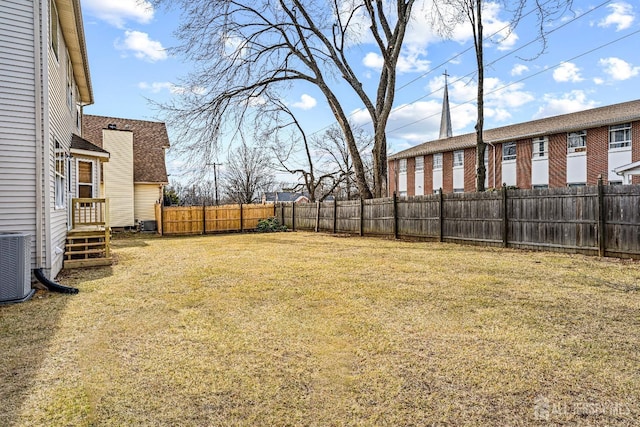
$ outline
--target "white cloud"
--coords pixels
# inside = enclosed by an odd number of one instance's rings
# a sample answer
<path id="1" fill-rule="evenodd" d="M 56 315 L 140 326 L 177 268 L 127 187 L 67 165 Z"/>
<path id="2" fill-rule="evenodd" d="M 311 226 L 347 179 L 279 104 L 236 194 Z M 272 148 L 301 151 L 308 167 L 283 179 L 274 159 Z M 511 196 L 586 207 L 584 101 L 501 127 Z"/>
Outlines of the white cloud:
<path id="1" fill-rule="evenodd" d="M 148 34 L 143 32 L 126 30 L 125 33 L 125 39 L 121 42 L 120 40 L 116 40 L 115 47 L 120 50 L 133 52 L 133 53 L 136 58 L 145 60 L 150 62 L 154 62 L 167 59 L 168 55 L 166 50 L 159 41 L 155 41 L 150 39 Z"/>
<path id="2" fill-rule="evenodd" d="M 637 66 L 635 67 L 623 60 L 619 58 L 615 57 L 611 57 L 607 58 L 603 58 L 599 60 L 599 64 L 604 70 L 612 79 L 620 81 L 625 80 L 637 76 L 640 72 L 640 67 Z"/>
<path id="3" fill-rule="evenodd" d="M 317 105 L 317 103 L 316 99 L 311 96 L 307 94 L 302 94 L 301 97 L 300 101 L 292 104 L 293 107 L 299 108 L 303 110 L 309 110 L 313 108 Z"/>
<path id="4" fill-rule="evenodd" d="M 524 91 L 524 83 L 514 83 L 507 86 L 504 82 L 497 78 L 490 77 L 484 79 L 485 100 L 485 107 L 489 109 L 512 109 L 520 107 L 534 100 L 534 96 L 530 92 Z M 477 84 L 473 82 L 468 83 L 453 76 L 449 79 L 449 97 L 452 102 L 461 103 L 475 102 L 477 95 Z M 433 79 L 429 82 L 429 90 L 441 99 L 444 85 L 444 77 L 440 76 Z M 496 115 L 497 118 L 505 115 Z"/>
<path id="5" fill-rule="evenodd" d="M 154 11 L 152 4 L 146 0 L 83 0 L 83 8 L 89 14 L 107 22 L 115 27 L 123 29 L 127 20 L 131 20 L 141 24 L 149 23 L 153 19 Z"/>
<path id="6" fill-rule="evenodd" d="M 633 7 L 629 4 L 625 2 L 616 2 L 610 4 L 606 7 L 612 11 L 605 18 L 598 22 L 598 26 L 603 27 L 608 27 L 614 25 L 616 26 L 616 31 L 620 31 L 629 28 L 632 24 L 635 18 L 633 11 Z"/>
<path id="7" fill-rule="evenodd" d="M 424 72 L 429 70 L 430 66 L 430 61 L 422 58 L 426 55 L 426 51 L 414 47 L 416 46 L 409 46 L 398 59 L 396 69 L 399 74 L 415 72 Z M 380 71 L 384 64 L 384 58 L 378 53 L 370 52 L 365 55 L 362 62 L 366 67 Z"/>
<path id="8" fill-rule="evenodd" d="M 597 77 L 593 78 L 593 80 L 594 84 L 599 85 L 600 85 L 604 84 L 604 80 L 602 78 Z"/>
<path id="9" fill-rule="evenodd" d="M 559 96 L 552 94 L 545 94 L 543 98 L 544 102 L 544 105 L 540 107 L 536 114 L 534 115 L 534 119 L 548 117 L 580 111 L 596 107 L 598 104 L 594 101 L 589 101 L 585 92 L 581 90 L 575 90 L 568 93 L 565 93 Z"/>
<path id="10" fill-rule="evenodd" d="M 514 76 L 519 76 L 523 74 L 524 72 L 529 71 L 529 67 L 523 64 L 515 64 L 511 71 L 511 75 Z"/>
<path id="11" fill-rule="evenodd" d="M 400 105 L 392 111 L 387 124 L 387 135 L 389 139 L 400 140 L 414 144 L 421 143 L 438 138 L 442 108 L 442 101 L 429 100 Z M 457 104 L 451 103 L 451 117 L 454 134 L 460 134 L 463 129 L 476 122 L 476 110 L 475 105 L 467 104 Z M 366 110 L 362 109 L 353 112 L 350 118 L 355 124 L 367 126 L 371 130 L 371 118 Z"/>
<path id="12" fill-rule="evenodd" d="M 553 77 L 556 82 L 571 82 L 575 83 L 584 80 L 580 75 L 580 69 L 574 64 L 570 62 L 562 62 L 553 72 Z"/>
<path id="13" fill-rule="evenodd" d="M 152 93 L 158 93 L 164 90 L 173 91 L 175 87 L 175 85 L 169 82 L 153 82 L 149 83 L 145 82 L 141 82 L 137 84 L 140 89 L 148 91 Z"/>
<path id="14" fill-rule="evenodd" d="M 158 93 L 165 90 L 173 94 L 179 94 L 192 93 L 198 95 L 203 95 L 206 91 L 204 88 L 197 86 L 190 88 L 179 86 L 169 82 L 139 82 L 138 87 L 142 90 L 148 91 L 152 93 Z"/>

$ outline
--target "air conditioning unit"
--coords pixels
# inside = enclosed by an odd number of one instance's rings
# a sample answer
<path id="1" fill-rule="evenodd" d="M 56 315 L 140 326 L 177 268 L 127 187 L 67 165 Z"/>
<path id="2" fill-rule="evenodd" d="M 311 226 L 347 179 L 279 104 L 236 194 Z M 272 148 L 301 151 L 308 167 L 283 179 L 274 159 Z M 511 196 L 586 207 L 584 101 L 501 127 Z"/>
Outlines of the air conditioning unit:
<path id="1" fill-rule="evenodd" d="M 0 233 L 0 303 L 19 302 L 26 301 L 32 296 L 35 291 L 31 289 L 31 270 L 30 266 L 31 262 L 31 235 L 22 233 Z"/>

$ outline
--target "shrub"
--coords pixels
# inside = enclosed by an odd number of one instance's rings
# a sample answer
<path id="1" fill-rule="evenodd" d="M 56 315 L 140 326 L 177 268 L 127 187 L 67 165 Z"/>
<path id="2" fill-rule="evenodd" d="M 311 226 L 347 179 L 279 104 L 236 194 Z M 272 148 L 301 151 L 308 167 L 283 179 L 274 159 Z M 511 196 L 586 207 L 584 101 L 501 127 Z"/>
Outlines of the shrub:
<path id="1" fill-rule="evenodd" d="M 260 232 L 270 232 L 287 231 L 287 227 L 285 225 L 281 225 L 276 217 L 269 217 L 269 218 L 258 220 L 257 231 Z"/>

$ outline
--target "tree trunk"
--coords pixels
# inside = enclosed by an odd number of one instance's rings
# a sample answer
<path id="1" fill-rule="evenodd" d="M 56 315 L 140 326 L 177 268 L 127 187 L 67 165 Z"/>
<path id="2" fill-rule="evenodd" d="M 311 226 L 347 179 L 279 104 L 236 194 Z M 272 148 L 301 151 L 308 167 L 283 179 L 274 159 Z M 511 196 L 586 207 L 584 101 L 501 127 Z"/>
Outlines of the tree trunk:
<path id="1" fill-rule="evenodd" d="M 483 52 L 483 33 L 482 16 L 481 12 L 482 4 L 482 0 L 476 0 L 476 19 L 474 31 L 474 38 L 478 71 L 477 108 L 477 122 L 475 127 L 476 131 L 476 163 L 477 167 L 476 182 L 476 191 L 480 192 L 485 191 L 485 183 L 486 169 L 484 163 L 484 154 L 486 149 L 486 145 L 483 140 L 484 116 L 484 75 Z"/>

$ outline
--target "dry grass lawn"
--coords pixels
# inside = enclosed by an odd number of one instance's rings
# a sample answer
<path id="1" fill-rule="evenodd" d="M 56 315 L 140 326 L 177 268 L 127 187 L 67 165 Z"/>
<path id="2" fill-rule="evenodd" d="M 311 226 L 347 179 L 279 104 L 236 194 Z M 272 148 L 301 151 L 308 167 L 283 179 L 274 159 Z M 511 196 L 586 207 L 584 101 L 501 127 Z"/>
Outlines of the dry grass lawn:
<path id="1" fill-rule="evenodd" d="M 114 240 L 118 263 L 110 268 L 67 271 L 58 281 L 81 289 L 75 296 L 39 292 L 29 303 L 0 307 L 0 426 L 46 426 L 395 425 L 637 425 L 640 413 L 640 263 L 566 255 L 441 244 L 341 237 L 301 232 L 172 238 L 139 236 Z"/>

